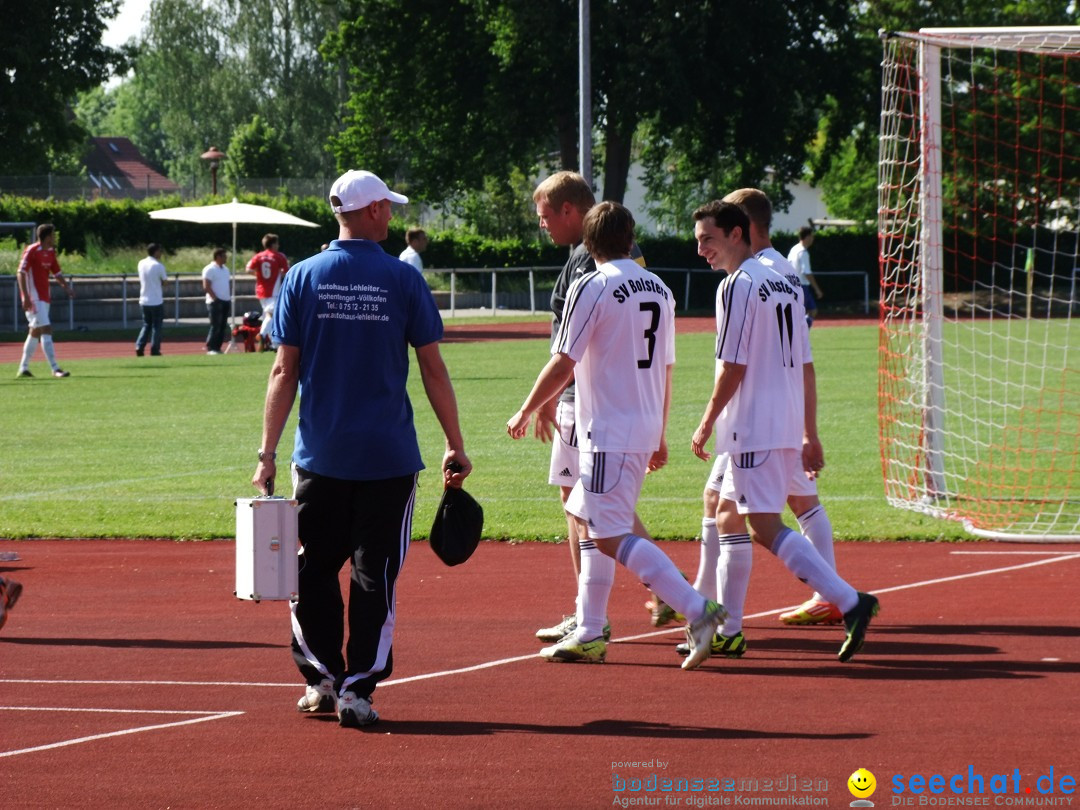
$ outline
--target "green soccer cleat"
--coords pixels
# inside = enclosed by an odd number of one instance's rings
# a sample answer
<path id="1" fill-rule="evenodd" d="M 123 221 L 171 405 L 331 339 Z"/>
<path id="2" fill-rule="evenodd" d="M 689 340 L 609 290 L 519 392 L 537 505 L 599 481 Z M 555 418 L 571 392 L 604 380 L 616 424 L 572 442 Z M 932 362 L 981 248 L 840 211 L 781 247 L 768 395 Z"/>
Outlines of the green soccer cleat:
<path id="1" fill-rule="evenodd" d="M 871 618 L 879 614 L 880 608 L 879 600 L 874 595 L 859 592 L 857 605 L 846 613 L 843 618 L 847 634 L 846 638 L 839 652 L 838 657 L 841 662 L 847 662 L 862 648 Z"/>
<path id="2" fill-rule="evenodd" d="M 739 631 L 734 636 L 728 637 L 718 633 L 714 634 L 710 643 L 711 647 L 711 655 L 721 655 L 728 658 L 741 658 L 746 651 L 747 645 L 743 632 Z M 676 645 L 676 652 L 683 657 L 688 656 L 690 651 L 689 644 L 684 642 Z"/>
<path id="3" fill-rule="evenodd" d="M 605 659 L 607 643 L 601 636 L 589 641 L 580 641 L 571 633 L 556 644 L 542 649 L 539 655 L 550 662 L 563 662 L 603 663 Z"/>

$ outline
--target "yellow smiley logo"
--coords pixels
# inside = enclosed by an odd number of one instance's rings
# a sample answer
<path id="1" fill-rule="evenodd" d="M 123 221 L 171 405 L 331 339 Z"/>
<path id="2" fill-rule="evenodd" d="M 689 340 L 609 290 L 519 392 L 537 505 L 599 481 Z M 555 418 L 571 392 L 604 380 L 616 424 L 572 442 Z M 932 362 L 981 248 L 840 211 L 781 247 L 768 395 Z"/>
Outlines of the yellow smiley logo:
<path id="1" fill-rule="evenodd" d="M 864 799 L 870 797 L 874 792 L 876 788 L 876 780 L 873 774 L 864 768 L 860 768 L 851 775 L 848 780 L 848 789 L 853 796 L 859 799 Z"/>

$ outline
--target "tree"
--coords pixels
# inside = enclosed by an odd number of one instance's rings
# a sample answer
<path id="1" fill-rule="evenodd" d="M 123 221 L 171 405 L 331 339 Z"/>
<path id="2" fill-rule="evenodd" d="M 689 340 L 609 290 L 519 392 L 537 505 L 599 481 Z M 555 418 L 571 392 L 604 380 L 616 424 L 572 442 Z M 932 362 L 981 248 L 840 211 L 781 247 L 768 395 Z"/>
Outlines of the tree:
<path id="1" fill-rule="evenodd" d="M 106 24 L 119 12 L 120 0 L 37 0 L 18 4 L 18 10 L 5 8 L 6 23 L 0 27 L 0 173 L 43 173 L 52 169 L 50 158 L 78 148 L 86 135 L 77 122 L 69 117 L 68 107 L 75 102 L 78 93 L 100 84 L 125 64 L 123 52 L 103 46 L 101 40 Z"/>
<path id="2" fill-rule="evenodd" d="M 288 161 L 288 152 L 278 132 L 256 114 L 248 124 L 242 125 L 235 130 L 227 150 L 226 174 L 233 182 L 246 178 L 284 177 L 289 175 Z"/>
<path id="3" fill-rule="evenodd" d="M 333 158 L 326 149 L 331 134 L 338 129 L 340 101 L 334 67 L 320 56 L 318 48 L 327 30 L 337 26 L 337 3 L 315 0 L 154 0 L 145 26 L 136 42 L 133 77 L 106 94 L 112 106 L 104 121 L 115 133 L 129 136 L 149 159 L 165 167 L 176 181 L 206 176 L 198 156 L 212 144 L 226 146 L 240 127 L 248 126 L 255 115 L 276 131 L 289 157 L 289 171 L 304 176 L 326 175 L 334 170 Z M 280 175 L 280 164 L 271 175 Z"/>
<path id="4" fill-rule="evenodd" d="M 1080 7 L 1071 0 L 1016 0 L 1007 4 L 994 0 L 940 0 L 930 3 L 919 0 L 869 0 L 857 3 L 857 58 L 851 63 L 855 68 L 850 77 L 854 90 L 850 104 L 832 103 L 821 122 L 822 138 L 811 154 L 810 177 L 822 187 L 826 204 L 833 215 L 861 220 L 876 218 L 876 189 L 881 81 L 879 66 L 882 47 L 878 31 L 911 31 L 926 27 L 999 27 L 1029 25 L 1074 25 L 1080 22 Z"/>
<path id="5" fill-rule="evenodd" d="M 513 166 L 532 167 L 541 151 L 538 143 L 551 143 L 549 117 L 544 108 L 545 92 L 539 91 L 548 74 L 525 76 L 517 68 L 515 34 L 501 13 L 502 5 L 481 0 L 368 0 L 352 3 L 352 14 L 329 41 L 327 53 L 347 66 L 348 107 L 342 131 L 332 142 L 339 166 L 363 166 L 395 180 L 404 188 L 417 187 L 428 200 L 444 200 L 464 190 L 482 188 L 486 178 L 505 176 Z"/>

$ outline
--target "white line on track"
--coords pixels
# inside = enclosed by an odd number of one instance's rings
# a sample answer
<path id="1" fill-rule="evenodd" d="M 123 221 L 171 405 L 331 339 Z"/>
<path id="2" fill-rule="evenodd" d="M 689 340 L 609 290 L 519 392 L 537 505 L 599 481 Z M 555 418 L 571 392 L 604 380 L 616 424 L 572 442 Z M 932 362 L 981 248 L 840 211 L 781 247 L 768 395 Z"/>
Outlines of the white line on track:
<path id="1" fill-rule="evenodd" d="M 241 711 L 201 712 L 193 711 L 102 709 L 66 707 L 22 707 L 0 706 L 0 711 L 94 712 L 100 713 L 181 715 L 200 715 L 195 718 L 173 722 L 134 727 L 111 732 L 81 737 L 32 747 L 7 751 L 0 751 L 0 758 L 60 748 L 90 742 L 150 731 L 172 728 L 239 716 L 245 713 Z"/>
<path id="2" fill-rule="evenodd" d="M 1003 552 L 985 552 L 995 554 L 1026 553 L 1045 554 L 1048 558 L 1019 564 L 921 581 L 873 590 L 876 595 L 1020 570 L 1080 559 L 1080 552 Z M 0 679 L 0 683 L 25 684 L 112 685 L 142 686 L 241 687 L 282 688 L 297 689 L 297 683 L 249 682 L 163 681 L 95 680 L 80 680 Z M 471 666 L 433 672 L 385 681 L 379 684 L 379 688 L 436 678 L 462 674 L 530 660 L 538 657 L 538 653 L 494 660 Z M 668 635 L 682 632 L 682 628 L 666 628 L 641 634 L 613 639 L 612 643 L 626 642 Z M 793 605 L 747 615 L 746 619 L 767 617 L 792 609 Z M 956 554 L 965 552 L 950 552 Z"/>

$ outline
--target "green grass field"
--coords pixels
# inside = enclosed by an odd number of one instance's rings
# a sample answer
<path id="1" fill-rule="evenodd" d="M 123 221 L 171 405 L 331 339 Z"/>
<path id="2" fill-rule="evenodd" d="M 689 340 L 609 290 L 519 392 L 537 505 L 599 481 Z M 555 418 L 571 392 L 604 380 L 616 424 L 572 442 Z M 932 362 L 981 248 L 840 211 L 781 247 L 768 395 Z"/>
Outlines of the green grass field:
<path id="1" fill-rule="evenodd" d="M 213 357 L 169 355 L 152 364 L 132 358 L 64 362 L 73 376 L 66 380 L 16 380 L 11 373 L 0 377 L 5 445 L 0 459 L 0 537 L 160 537 L 194 539 L 234 536 L 234 499 L 255 493 L 249 482 L 260 438 L 262 406 L 271 354 L 232 354 Z M 555 541 L 566 533 L 555 489 L 546 483 L 549 447 L 533 439 L 514 442 L 505 433 L 505 421 L 515 411 L 547 358 L 547 340 L 444 344 L 443 352 L 455 383 L 468 450 L 476 470 L 466 486 L 484 504 L 488 538 Z M 876 326 L 815 329 L 812 334 L 819 388 L 819 422 L 828 462 L 820 487 L 838 539 L 956 539 L 964 536 L 959 526 L 888 507 L 883 497 L 876 419 Z M 638 511 L 657 538 L 690 539 L 700 531 L 702 485 L 710 467 L 690 454 L 689 441 L 711 388 L 713 369 L 711 334 L 680 334 L 669 433 L 670 465 L 647 478 Z M 425 462 L 436 469 L 441 459 L 442 439 L 414 369 L 410 385 Z M 440 493 L 438 471 L 423 472 L 413 535 L 425 537 Z M 295 424 L 290 422 L 278 456 L 289 456 Z M 64 336 L 57 341 L 62 360 Z"/>

